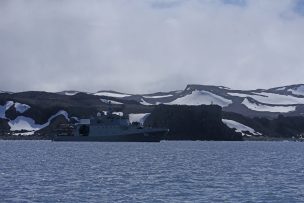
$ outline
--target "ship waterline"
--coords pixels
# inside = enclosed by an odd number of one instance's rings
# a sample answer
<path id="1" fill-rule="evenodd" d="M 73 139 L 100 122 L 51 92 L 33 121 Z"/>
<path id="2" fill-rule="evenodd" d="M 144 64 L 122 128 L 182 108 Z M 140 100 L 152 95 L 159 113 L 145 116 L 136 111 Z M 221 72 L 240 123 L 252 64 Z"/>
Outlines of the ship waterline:
<path id="1" fill-rule="evenodd" d="M 121 135 L 101 136 L 55 136 L 52 141 L 85 141 L 90 142 L 94 141 L 105 142 L 159 142 L 164 139 L 164 137 L 167 131 L 165 130 L 157 130 L 159 131 L 140 133 L 141 132 L 130 134 Z"/>

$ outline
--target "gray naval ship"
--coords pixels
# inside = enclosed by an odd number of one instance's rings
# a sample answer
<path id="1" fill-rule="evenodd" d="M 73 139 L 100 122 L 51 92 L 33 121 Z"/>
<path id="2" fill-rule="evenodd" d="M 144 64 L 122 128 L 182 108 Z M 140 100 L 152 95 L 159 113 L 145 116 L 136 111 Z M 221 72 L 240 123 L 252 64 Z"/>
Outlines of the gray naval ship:
<path id="1" fill-rule="evenodd" d="M 88 119 L 82 119 L 77 123 L 73 125 L 66 125 L 65 127 L 58 131 L 57 135 L 53 137 L 53 141 L 89 141 L 112 142 L 160 142 L 169 131 L 169 129 L 157 128 L 151 128 L 143 127 L 139 122 L 131 123 L 129 121 L 129 115 L 124 115 L 122 116 L 114 114 L 110 111 L 105 113 L 98 113 L 96 117 Z"/>

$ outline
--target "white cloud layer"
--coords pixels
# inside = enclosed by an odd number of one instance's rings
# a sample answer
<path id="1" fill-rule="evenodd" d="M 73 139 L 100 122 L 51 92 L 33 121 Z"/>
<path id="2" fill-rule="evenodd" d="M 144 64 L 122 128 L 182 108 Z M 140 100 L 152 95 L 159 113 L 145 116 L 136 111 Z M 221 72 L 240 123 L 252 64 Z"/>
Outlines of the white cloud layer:
<path id="1" fill-rule="evenodd" d="M 113 89 L 126 92 L 136 93 L 175 89 L 183 89 L 187 83 L 222 85 L 242 89 L 263 88 L 303 82 L 304 70 L 304 48 L 303 44 L 304 28 L 304 18 L 301 12 L 301 1 L 291 0 L 278 1 L 274 0 L 130 0 L 105 0 L 99 1 L 85 0 L 2 0 L 0 4 L 0 89 L 15 91 L 36 90 L 58 91 L 68 89 L 75 89 L 83 91 L 95 91 L 103 89 Z"/>

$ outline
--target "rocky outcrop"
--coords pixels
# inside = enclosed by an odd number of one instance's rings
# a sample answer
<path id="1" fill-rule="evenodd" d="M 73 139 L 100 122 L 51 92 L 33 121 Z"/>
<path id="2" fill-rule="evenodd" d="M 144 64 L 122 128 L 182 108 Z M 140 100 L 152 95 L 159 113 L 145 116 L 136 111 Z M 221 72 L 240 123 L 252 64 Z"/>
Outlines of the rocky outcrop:
<path id="1" fill-rule="evenodd" d="M 222 121 L 222 112 L 221 107 L 214 105 L 207 106 L 205 105 L 198 106 L 170 105 L 159 105 L 154 109 L 150 115 L 146 120 L 144 124 L 145 126 L 165 128 L 169 128 L 170 131 L 166 139 L 171 140 L 242 140 L 241 134 L 237 133 L 233 130 L 227 127 Z"/>

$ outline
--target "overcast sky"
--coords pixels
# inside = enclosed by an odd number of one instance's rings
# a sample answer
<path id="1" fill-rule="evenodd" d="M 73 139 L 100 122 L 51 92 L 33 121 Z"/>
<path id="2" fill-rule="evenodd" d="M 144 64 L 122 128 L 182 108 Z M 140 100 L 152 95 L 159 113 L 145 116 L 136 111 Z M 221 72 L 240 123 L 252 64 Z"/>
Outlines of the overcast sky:
<path id="1" fill-rule="evenodd" d="M 108 89 L 132 93 L 146 93 L 156 91 L 183 89 L 188 84 L 222 85 L 238 89 L 247 89 L 264 88 L 304 82 L 304 1 L 296 0 L 95 0 L 0 0 L 0 89 L 11 91 L 38 90 L 57 91 L 73 89 L 92 92 Z"/>

